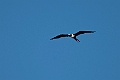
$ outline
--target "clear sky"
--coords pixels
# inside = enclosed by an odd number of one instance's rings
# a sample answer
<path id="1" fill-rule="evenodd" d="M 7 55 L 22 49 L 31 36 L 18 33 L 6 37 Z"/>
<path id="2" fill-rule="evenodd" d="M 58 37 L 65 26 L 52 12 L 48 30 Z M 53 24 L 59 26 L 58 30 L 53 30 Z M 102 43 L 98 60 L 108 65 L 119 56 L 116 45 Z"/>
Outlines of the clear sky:
<path id="1" fill-rule="evenodd" d="M 0 80 L 120 80 L 120 0 L 0 0 Z M 87 34 L 81 35 L 77 37 L 81 42 L 79 43 L 74 40 L 70 38 L 63 38 L 52 41 L 49 39 L 61 33 L 74 33 L 80 30 L 93 30 L 97 31 L 93 34 Z"/>

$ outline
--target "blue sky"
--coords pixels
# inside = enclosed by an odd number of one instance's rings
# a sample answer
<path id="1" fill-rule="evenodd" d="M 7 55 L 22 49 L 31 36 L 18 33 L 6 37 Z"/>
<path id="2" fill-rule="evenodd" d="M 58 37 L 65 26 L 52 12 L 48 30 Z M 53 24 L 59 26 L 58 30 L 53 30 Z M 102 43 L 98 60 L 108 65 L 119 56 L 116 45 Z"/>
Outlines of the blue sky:
<path id="1" fill-rule="evenodd" d="M 120 80 L 120 0 L 1 0 L 0 3 L 0 80 Z M 56 40 L 52 41 L 49 39 L 61 33 L 74 33 L 80 30 L 94 30 L 97 32 L 93 34 L 86 34 L 78 36 L 78 39 L 82 42 L 78 43 L 70 38 L 63 38 Z"/>

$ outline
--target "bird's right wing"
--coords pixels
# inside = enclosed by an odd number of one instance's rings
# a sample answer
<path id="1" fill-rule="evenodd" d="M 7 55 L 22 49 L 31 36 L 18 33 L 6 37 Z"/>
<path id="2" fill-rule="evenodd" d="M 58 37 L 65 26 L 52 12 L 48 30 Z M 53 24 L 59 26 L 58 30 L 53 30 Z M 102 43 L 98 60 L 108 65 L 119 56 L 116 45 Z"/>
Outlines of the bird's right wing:
<path id="1" fill-rule="evenodd" d="M 58 35 L 50 39 L 50 40 L 57 39 L 63 37 L 70 37 L 70 35 L 68 34 L 61 34 L 59 35 Z"/>
<path id="2" fill-rule="evenodd" d="M 77 36 L 81 34 L 88 33 L 93 33 L 97 31 L 78 31 L 78 32 L 73 35 L 76 35 Z"/>

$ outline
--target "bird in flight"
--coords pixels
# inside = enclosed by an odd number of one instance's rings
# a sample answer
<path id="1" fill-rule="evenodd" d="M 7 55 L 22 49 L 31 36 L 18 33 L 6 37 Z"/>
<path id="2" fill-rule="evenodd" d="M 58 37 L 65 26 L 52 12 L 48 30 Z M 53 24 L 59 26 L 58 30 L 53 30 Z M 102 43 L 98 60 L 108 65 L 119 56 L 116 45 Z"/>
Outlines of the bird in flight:
<path id="1" fill-rule="evenodd" d="M 97 31 L 78 31 L 77 33 L 73 34 L 60 34 L 50 39 L 50 40 L 57 39 L 63 37 L 70 37 L 77 41 L 78 42 L 79 42 L 81 41 L 77 39 L 76 36 L 87 33 L 93 33 Z"/>

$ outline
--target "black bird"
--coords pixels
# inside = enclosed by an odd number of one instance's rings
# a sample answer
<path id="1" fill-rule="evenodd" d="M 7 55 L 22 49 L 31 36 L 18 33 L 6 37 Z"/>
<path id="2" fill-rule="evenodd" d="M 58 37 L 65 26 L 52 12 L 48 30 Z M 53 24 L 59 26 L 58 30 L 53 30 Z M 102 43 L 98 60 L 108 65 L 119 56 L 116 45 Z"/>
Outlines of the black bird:
<path id="1" fill-rule="evenodd" d="M 75 37 L 81 34 L 88 33 L 93 33 L 97 31 L 78 31 L 77 33 L 73 34 L 60 34 L 50 39 L 50 40 L 57 39 L 63 37 L 70 37 L 74 39 L 78 42 L 80 42 L 80 40 L 79 40 Z"/>

